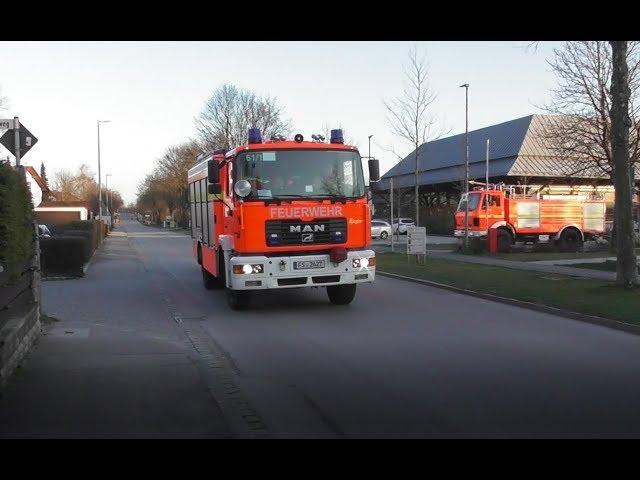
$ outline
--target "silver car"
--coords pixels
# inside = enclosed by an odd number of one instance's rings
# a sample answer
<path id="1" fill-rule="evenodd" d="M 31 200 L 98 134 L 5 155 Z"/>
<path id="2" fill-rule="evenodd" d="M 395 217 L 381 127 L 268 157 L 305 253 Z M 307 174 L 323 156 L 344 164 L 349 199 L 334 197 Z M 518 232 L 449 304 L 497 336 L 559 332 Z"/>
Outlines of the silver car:
<path id="1" fill-rule="evenodd" d="M 407 227 L 415 226 L 415 222 L 409 218 L 401 218 L 399 219 L 394 219 L 393 228 L 394 233 L 401 234 L 407 234 Z"/>
<path id="2" fill-rule="evenodd" d="M 391 233 L 391 226 L 388 222 L 380 220 L 371 220 L 371 234 L 372 238 L 377 238 L 386 239 Z"/>

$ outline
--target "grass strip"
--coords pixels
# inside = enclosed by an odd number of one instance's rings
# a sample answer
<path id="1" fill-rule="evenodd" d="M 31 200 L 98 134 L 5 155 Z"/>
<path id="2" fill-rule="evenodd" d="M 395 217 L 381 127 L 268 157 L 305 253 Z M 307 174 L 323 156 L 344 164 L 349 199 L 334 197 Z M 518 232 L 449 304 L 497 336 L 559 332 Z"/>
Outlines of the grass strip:
<path id="1" fill-rule="evenodd" d="M 575 312 L 598 316 L 640 325 L 640 290 L 626 290 L 616 287 L 612 283 L 604 281 L 538 272 L 428 258 L 425 265 L 418 265 L 413 258 L 408 264 L 406 255 L 400 254 L 383 253 L 377 255 L 377 270 L 432 281 L 470 290 L 565 309 Z"/>

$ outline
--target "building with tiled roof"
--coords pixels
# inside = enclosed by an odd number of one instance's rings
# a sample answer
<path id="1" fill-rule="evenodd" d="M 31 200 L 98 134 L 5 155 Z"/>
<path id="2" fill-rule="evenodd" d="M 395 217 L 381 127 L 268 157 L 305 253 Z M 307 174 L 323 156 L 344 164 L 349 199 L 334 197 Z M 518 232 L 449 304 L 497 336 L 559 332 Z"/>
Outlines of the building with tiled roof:
<path id="1" fill-rule="evenodd" d="M 554 122 L 561 122 L 563 117 L 535 114 L 469 132 L 469 180 L 484 181 L 486 168 L 486 141 L 490 139 L 489 158 L 489 177 L 491 183 L 504 182 L 510 184 L 612 185 L 609 176 L 595 165 L 561 157 L 551 149 L 544 137 Z M 460 183 L 464 181 L 465 149 L 465 134 L 462 133 L 425 143 L 419 147 L 418 183 L 421 191 L 446 191 L 456 185 L 458 192 Z M 389 191 L 390 178 L 394 178 L 394 188 L 413 188 L 415 184 L 415 150 L 384 174 L 376 187 L 377 191 Z M 636 169 L 636 178 L 640 178 L 639 173 Z"/>

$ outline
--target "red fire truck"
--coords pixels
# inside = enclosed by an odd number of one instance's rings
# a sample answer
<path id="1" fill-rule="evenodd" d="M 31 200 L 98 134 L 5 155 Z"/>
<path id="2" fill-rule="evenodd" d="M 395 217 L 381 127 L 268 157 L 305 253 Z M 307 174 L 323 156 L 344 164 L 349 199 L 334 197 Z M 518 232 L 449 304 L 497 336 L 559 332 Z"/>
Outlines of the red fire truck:
<path id="1" fill-rule="evenodd" d="M 567 195 L 550 193 L 549 187 L 510 185 L 488 185 L 481 184 L 468 194 L 468 209 L 467 230 L 469 237 L 486 237 L 489 228 L 496 228 L 498 237 L 498 252 L 509 252 L 512 244 L 518 241 L 535 243 L 540 242 L 554 242 L 562 251 L 573 252 L 581 249 L 584 241 L 605 232 L 605 202 L 597 199 L 597 192 L 586 191 L 581 193 Z M 465 212 L 467 208 L 467 197 L 463 194 L 455 215 L 455 228 L 454 235 L 461 238 L 465 236 Z M 480 182 L 469 182 L 473 185 Z"/>
<path id="2" fill-rule="evenodd" d="M 188 173 L 193 253 L 201 267 L 204 285 L 206 289 L 226 288 L 231 309 L 244 309 L 248 307 L 252 290 L 306 287 L 326 287 L 329 299 L 333 304 L 348 304 L 354 299 L 357 283 L 374 282 L 376 258 L 371 247 L 371 224 L 370 197 L 365 186 L 361 158 L 356 147 L 344 145 L 341 130 L 332 130 L 330 143 L 317 134 L 308 142 L 299 133 L 292 141 L 279 136 L 263 142 L 259 129 L 249 129 L 248 143 L 228 151 L 218 150 L 200 156 Z M 379 180 L 379 161 L 369 159 L 370 182 Z"/>

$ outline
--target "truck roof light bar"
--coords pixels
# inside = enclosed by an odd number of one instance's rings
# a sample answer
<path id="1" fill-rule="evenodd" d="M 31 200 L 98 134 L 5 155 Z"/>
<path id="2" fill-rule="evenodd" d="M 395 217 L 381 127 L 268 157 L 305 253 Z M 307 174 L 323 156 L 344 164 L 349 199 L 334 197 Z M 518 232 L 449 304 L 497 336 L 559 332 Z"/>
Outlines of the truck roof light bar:
<path id="1" fill-rule="evenodd" d="M 253 144 L 262 143 L 262 138 L 261 133 L 259 128 L 250 128 L 248 132 L 248 142 L 249 144 Z"/>
<path id="2" fill-rule="evenodd" d="M 324 142 L 325 138 L 323 135 L 317 134 L 313 134 L 312 137 L 313 140 L 317 142 Z"/>
<path id="3" fill-rule="evenodd" d="M 332 129 L 331 132 L 330 143 L 336 143 L 343 144 L 344 142 L 342 129 Z"/>

